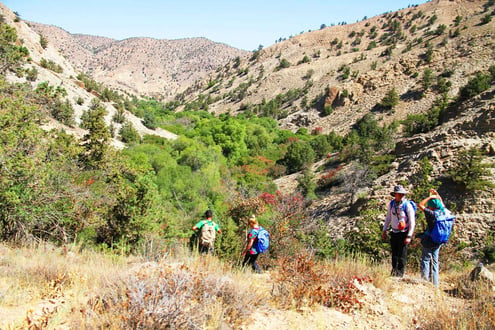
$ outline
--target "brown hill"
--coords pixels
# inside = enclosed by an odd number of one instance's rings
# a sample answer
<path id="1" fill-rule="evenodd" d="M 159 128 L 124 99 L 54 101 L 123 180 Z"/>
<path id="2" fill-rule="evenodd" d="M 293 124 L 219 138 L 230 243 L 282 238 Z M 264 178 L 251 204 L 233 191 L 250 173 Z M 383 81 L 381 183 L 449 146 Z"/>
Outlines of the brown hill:
<path id="1" fill-rule="evenodd" d="M 231 47 L 225 44 L 214 42 L 205 38 L 194 38 L 171 40 L 161 40 L 150 38 L 133 38 L 118 40 L 102 37 L 78 34 L 71 34 L 64 30 L 54 26 L 28 22 L 31 28 L 45 37 L 77 70 L 89 74 L 97 81 L 103 83 L 108 87 L 135 95 L 144 95 L 164 99 L 170 98 L 181 91 L 186 86 L 203 77 L 207 74 L 234 57 L 243 56 L 248 52 Z"/>
<path id="2" fill-rule="evenodd" d="M 392 113 L 377 113 L 380 120 L 387 122 L 403 118 L 408 114 L 425 112 L 439 95 L 428 90 L 421 98 L 423 72 L 430 69 L 434 77 L 448 73 L 451 86 L 448 97 L 454 97 L 473 74 L 481 70 L 486 70 L 493 63 L 494 23 L 480 24 L 482 17 L 487 14 L 483 6 L 487 1 L 475 1 L 459 0 L 455 1 L 437 0 L 395 12 L 381 15 L 354 24 L 329 27 L 302 34 L 264 49 L 255 56 L 244 57 L 240 63 L 233 63 L 220 72 L 214 74 L 196 89 L 190 89 L 189 99 L 195 99 L 197 94 L 209 94 L 216 102 L 208 105 L 209 111 L 238 113 L 279 97 L 283 100 L 281 113 L 277 114 L 281 127 L 296 130 L 300 127 L 306 127 L 309 131 L 322 126 L 324 134 L 332 130 L 343 134 L 367 112 L 377 110 L 377 105 L 391 88 L 395 88 L 401 100 Z M 321 116 L 321 110 L 310 104 L 314 101 L 325 101 L 330 88 L 339 94 L 330 104 L 334 110 L 330 116 Z M 218 83 L 211 89 L 211 81 Z"/>

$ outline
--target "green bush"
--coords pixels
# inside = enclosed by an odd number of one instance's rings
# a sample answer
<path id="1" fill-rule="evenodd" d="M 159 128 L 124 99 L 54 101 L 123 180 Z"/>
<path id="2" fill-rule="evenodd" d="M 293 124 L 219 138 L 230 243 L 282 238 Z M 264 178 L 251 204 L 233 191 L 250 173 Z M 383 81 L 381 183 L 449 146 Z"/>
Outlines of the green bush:
<path id="1" fill-rule="evenodd" d="M 315 153 L 308 142 L 300 140 L 296 140 L 289 145 L 287 152 L 282 160 L 281 159 L 282 164 L 286 166 L 288 174 L 297 172 L 301 170 L 313 162 L 315 157 Z"/>
<path id="2" fill-rule="evenodd" d="M 134 127 L 131 122 L 125 122 L 122 126 L 119 131 L 120 139 L 121 137 L 122 142 L 127 143 L 138 143 L 140 140 L 140 136 L 136 129 Z"/>
<path id="3" fill-rule="evenodd" d="M 490 88 L 490 83 L 492 79 L 491 75 L 479 72 L 478 72 L 475 77 L 470 79 L 466 85 L 460 89 L 459 94 L 459 100 L 462 101 L 470 98 L 477 95 Z"/>
<path id="4" fill-rule="evenodd" d="M 452 168 L 449 172 L 450 178 L 461 186 L 465 190 L 471 193 L 481 190 L 486 190 L 490 188 L 494 188 L 495 184 L 487 178 L 492 176 L 491 171 L 488 169 L 495 166 L 492 164 L 483 162 L 483 157 L 479 148 L 474 147 L 467 150 L 461 150 L 457 155 L 454 166 Z"/>
<path id="5" fill-rule="evenodd" d="M 399 97 L 397 92 L 395 88 L 392 88 L 392 89 L 388 91 L 380 103 L 380 106 L 388 109 L 392 109 L 399 104 Z"/>

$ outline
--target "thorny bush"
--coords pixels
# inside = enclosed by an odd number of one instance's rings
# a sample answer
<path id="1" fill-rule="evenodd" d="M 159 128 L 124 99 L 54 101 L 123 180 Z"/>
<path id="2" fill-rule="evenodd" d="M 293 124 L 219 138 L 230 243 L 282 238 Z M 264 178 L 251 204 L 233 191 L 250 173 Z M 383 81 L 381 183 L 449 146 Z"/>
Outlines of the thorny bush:
<path id="1" fill-rule="evenodd" d="M 203 329 L 207 325 L 217 327 L 221 323 L 236 324 L 244 319 L 262 300 L 253 293 L 239 293 L 232 280 L 224 276 L 217 276 L 203 272 L 194 271 L 185 266 L 173 268 L 168 266 L 159 266 L 143 269 L 127 279 L 125 295 L 114 313 L 120 317 L 120 326 L 125 328 L 140 329 L 173 328 Z"/>
<path id="2" fill-rule="evenodd" d="M 315 261 L 315 257 L 307 252 L 303 252 L 295 256 L 293 260 L 286 258 L 279 259 L 279 270 L 275 278 L 274 293 L 279 302 L 283 308 L 294 308 L 311 307 L 317 305 L 321 305 L 335 308 L 347 313 L 363 307 L 363 303 L 360 299 L 364 296 L 357 284 L 361 284 L 364 282 L 372 282 L 368 276 L 360 277 L 348 273 L 344 275 L 332 272 L 328 265 Z"/>

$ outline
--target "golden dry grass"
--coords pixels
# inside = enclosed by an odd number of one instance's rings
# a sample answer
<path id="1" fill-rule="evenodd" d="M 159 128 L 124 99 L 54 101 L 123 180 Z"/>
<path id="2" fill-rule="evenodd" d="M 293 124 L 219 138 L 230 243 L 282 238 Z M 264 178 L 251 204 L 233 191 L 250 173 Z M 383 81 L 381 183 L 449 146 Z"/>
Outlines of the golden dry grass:
<path id="1" fill-rule="evenodd" d="M 299 259 L 285 260 L 293 268 L 276 267 L 262 274 L 255 274 L 212 256 L 199 256 L 179 247 L 172 251 L 164 251 L 159 259 L 151 261 L 143 256 L 124 256 L 87 250 L 77 252 L 76 246 L 67 250 L 45 244 L 16 248 L 0 245 L 0 329 L 56 329 L 97 328 L 114 329 L 178 328 L 217 329 L 223 327 L 250 329 L 262 326 L 280 329 L 306 326 L 320 329 L 377 327 L 407 329 L 411 328 L 446 329 L 484 329 L 493 328 L 495 317 L 493 296 L 479 284 L 470 284 L 474 295 L 468 299 L 449 295 L 420 280 L 416 273 L 402 280 L 388 278 L 389 264 L 372 264 L 365 257 L 344 258 L 320 262 Z M 442 274 L 442 279 L 457 287 L 465 280 L 465 271 L 456 273 Z M 312 295 L 316 292 L 326 299 L 317 299 Z M 301 273 L 291 273 L 295 269 Z"/>

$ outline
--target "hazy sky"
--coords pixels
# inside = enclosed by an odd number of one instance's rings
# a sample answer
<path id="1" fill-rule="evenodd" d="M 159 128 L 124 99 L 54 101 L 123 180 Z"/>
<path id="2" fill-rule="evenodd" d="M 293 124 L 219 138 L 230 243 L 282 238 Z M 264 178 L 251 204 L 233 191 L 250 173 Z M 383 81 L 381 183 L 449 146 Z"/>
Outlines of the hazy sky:
<path id="1" fill-rule="evenodd" d="M 71 33 L 78 33 L 108 37 L 119 40 L 131 37 L 151 37 L 159 39 L 177 39 L 193 37 L 205 37 L 213 41 L 225 43 L 234 47 L 249 50 L 257 49 L 260 44 L 266 47 L 273 44 L 280 38 L 287 38 L 309 30 L 318 30 L 323 23 L 328 26 L 342 22 L 350 24 L 368 17 L 372 17 L 390 11 L 406 8 L 410 5 L 425 3 L 425 0 L 298 0 L 124 0 L 0 0 L 8 7 L 19 14 L 22 19 L 30 21 L 58 26 Z"/>

